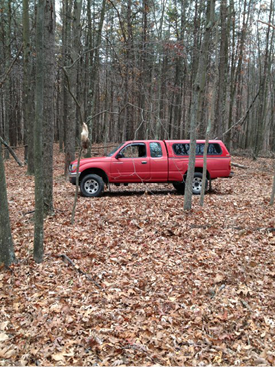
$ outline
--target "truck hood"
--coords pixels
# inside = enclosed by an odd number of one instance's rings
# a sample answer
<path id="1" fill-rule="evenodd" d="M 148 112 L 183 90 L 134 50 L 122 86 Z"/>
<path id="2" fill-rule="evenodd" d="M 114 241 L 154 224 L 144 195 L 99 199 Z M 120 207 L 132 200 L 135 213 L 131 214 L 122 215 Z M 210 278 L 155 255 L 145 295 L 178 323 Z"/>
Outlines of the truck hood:
<path id="1" fill-rule="evenodd" d="M 100 161 L 102 164 L 102 162 L 106 162 L 110 161 L 110 157 L 92 157 L 90 158 L 85 158 L 80 160 L 80 167 L 86 164 L 91 163 L 95 163 Z M 71 162 L 71 164 L 77 164 L 78 160 L 74 160 L 76 161 Z"/>

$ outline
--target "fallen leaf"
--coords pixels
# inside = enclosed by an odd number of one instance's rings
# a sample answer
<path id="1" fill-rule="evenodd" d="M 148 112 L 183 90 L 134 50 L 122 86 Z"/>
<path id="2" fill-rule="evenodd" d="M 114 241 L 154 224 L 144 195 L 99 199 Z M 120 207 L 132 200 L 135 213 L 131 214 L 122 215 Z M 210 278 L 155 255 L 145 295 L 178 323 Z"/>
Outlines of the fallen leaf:
<path id="1" fill-rule="evenodd" d="M 9 336 L 6 334 L 2 332 L 1 334 L 0 332 L 0 341 L 5 341 L 9 339 Z"/>

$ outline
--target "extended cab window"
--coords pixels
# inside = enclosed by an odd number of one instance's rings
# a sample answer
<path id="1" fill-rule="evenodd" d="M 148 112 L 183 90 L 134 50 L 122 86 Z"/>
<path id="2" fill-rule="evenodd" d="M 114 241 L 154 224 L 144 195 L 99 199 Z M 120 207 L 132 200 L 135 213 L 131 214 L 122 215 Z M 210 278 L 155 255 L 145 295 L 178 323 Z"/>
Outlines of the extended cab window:
<path id="1" fill-rule="evenodd" d="M 178 156 L 185 156 L 189 155 L 190 145 L 191 144 L 185 143 L 180 143 L 176 144 L 173 144 L 173 149 L 174 153 Z M 222 152 L 220 145 L 217 143 L 210 143 L 208 146 L 207 154 L 210 155 L 220 155 Z M 205 143 L 197 143 L 196 146 L 196 155 L 203 155 Z"/>
<path id="2" fill-rule="evenodd" d="M 144 143 L 136 143 L 127 146 L 121 150 L 120 154 L 125 158 L 131 158 L 146 157 L 146 147 Z"/>
<path id="3" fill-rule="evenodd" d="M 162 149 L 160 143 L 156 142 L 152 143 L 150 143 L 150 151 L 151 157 L 162 157 L 163 153 L 162 155 Z"/>

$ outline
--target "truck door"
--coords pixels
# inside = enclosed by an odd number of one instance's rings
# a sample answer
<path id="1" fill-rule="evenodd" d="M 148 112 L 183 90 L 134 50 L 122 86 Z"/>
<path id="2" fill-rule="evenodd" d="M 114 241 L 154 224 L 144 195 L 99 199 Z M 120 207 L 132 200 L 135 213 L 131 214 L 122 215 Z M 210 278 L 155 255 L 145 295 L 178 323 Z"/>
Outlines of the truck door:
<path id="1" fill-rule="evenodd" d="M 168 178 L 168 161 L 166 148 L 162 142 L 150 142 L 149 147 L 150 151 L 151 171 L 151 175 L 150 182 L 167 182 Z"/>
<path id="2" fill-rule="evenodd" d="M 119 158 L 113 158 L 111 164 L 111 173 L 112 181 L 117 182 L 123 182 L 127 183 L 148 181 L 150 177 L 150 159 L 148 156 L 146 145 L 145 143 L 135 143 L 137 142 L 128 144 L 121 149 L 119 153 Z"/>

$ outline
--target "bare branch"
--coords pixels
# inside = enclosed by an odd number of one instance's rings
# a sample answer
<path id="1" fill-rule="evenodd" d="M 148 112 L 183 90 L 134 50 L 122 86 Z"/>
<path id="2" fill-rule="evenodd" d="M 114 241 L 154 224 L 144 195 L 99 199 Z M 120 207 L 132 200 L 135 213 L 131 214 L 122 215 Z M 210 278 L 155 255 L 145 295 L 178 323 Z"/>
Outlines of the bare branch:
<path id="1" fill-rule="evenodd" d="M 67 82 L 67 87 L 69 92 L 76 104 L 79 110 L 81 125 L 84 121 L 83 120 L 81 109 L 81 108 L 80 104 L 74 94 L 72 93 L 70 83 L 69 77 L 67 72 L 66 68 L 62 66 L 63 67 L 61 67 L 65 75 Z"/>
<path id="2" fill-rule="evenodd" d="M 1 89 L 4 83 L 11 71 L 21 52 L 23 47 L 23 44 L 22 44 L 18 51 L 18 52 L 11 64 L 2 78 L 2 80 L 0 82 L 0 87 Z"/>
<path id="3" fill-rule="evenodd" d="M 227 130 L 222 134 L 222 138 L 223 137 L 230 131 L 235 127 L 239 125 L 242 125 L 245 121 L 248 115 L 256 100 L 259 95 L 261 87 L 260 87 L 258 91 L 250 105 L 243 117 L 241 118 L 236 122 Z M 218 137 L 214 138 L 217 139 L 218 139 Z"/>
<path id="4" fill-rule="evenodd" d="M 259 20 L 258 21 L 258 22 L 266 25 L 273 28 L 274 29 L 275 29 L 275 25 L 270 24 L 270 23 Z"/>
<path id="5" fill-rule="evenodd" d="M 23 165 L 21 161 L 20 161 L 11 147 L 4 141 L 2 137 L 0 137 L 0 143 L 2 143 L 9 151 L 14 158 L 16 162 L 17 162 L 19 166 L 23 167 Z"/>

